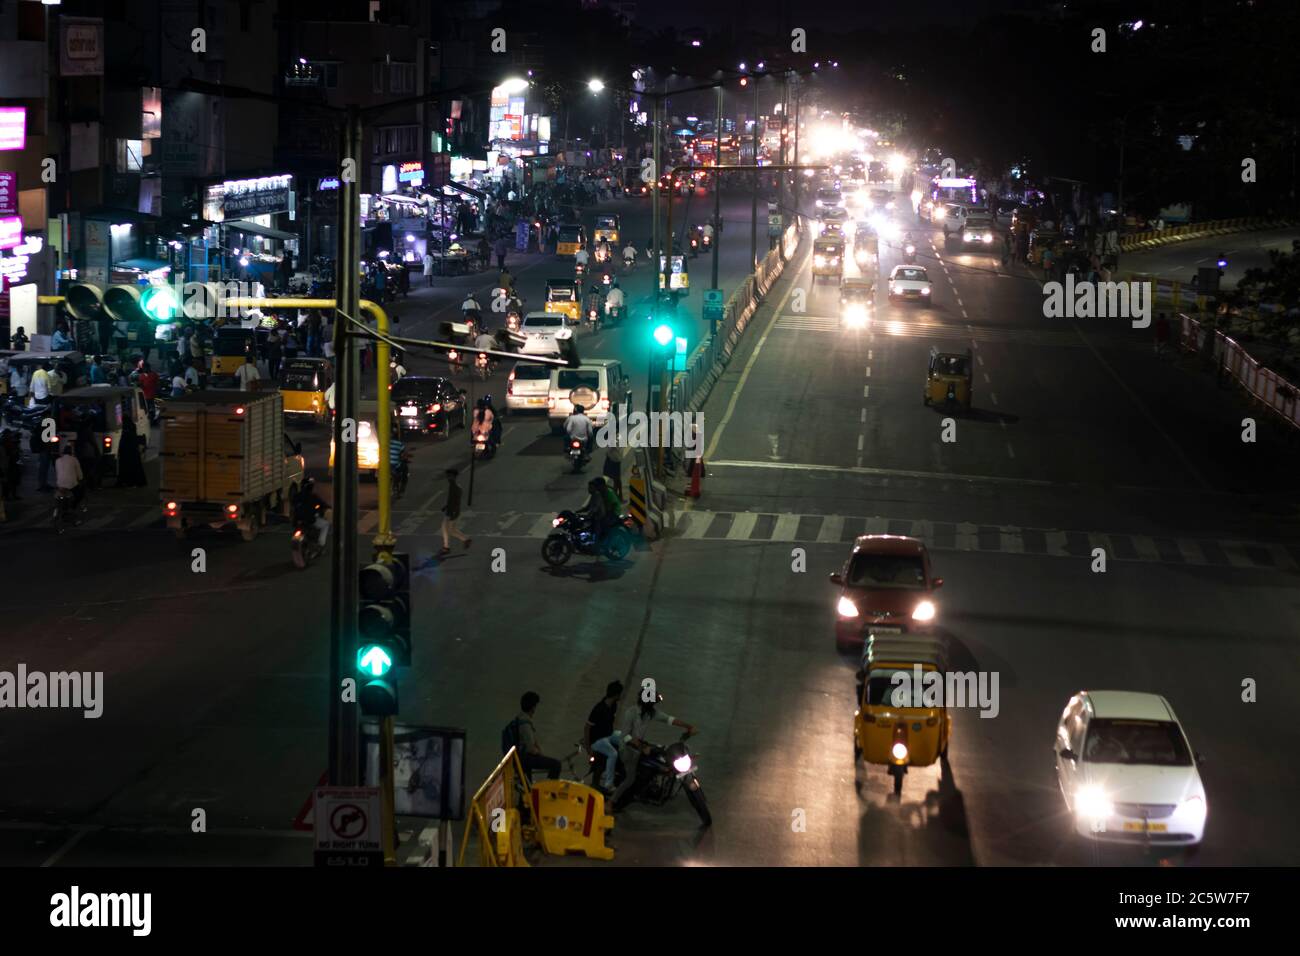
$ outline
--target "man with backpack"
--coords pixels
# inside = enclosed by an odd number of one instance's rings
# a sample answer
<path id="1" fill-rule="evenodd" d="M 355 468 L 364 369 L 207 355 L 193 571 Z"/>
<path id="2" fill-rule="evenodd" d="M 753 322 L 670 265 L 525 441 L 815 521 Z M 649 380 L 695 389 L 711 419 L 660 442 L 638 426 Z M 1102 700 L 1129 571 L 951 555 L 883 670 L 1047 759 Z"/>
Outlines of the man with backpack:
<path id="1" fill-rule="evenodd" d="M 561 769 L 561 762 L 557 759 L 542 754 L 533 722 L 536 709 L 540 701 L 540 697 L 536 692 L 530 691 L 522 695 L 520 702 L 520 712 L 502 731 L 502 746 L 503 754 L 509 751 L 512 746 L 516 748 L 523 768 L 530 776 L 534 770 L 546 770 L 549 780 L 557 780 Z"/>

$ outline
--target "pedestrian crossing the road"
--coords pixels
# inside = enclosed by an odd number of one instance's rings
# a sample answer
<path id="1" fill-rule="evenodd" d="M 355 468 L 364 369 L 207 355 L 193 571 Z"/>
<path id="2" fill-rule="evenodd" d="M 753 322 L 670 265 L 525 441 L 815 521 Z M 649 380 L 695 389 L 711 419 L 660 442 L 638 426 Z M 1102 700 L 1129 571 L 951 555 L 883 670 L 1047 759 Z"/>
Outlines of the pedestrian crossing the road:
<path id="1" fill-rule="evenodd" d="M 915 536 L 936 552 L 972 552 L 1034 555 L 1090 561 L 1094 549 L 1101 548 L 1109 561 L 1300 572 L 1300 545 L 1195 537 L 1154 536 L 866 516 L 690 510 L 668 515 L 666 538 L 685 542 L 782 543 L 809 545 L 850 544 L 858 535 L 880 533 Z M 463 511 L 460 527 L 472 537 L 541 540 L 552 531 L 553 512 L 475 512 Z M 157 508 L 121 508 L 90 515 L 80 527 L 69 531 L 69 537 L 96 533 L 164 531 L 164 524 Z M 431 501 L 408 510 L 394 509 L 393 528 L 400 537 L 431 537 L 440 534 L 441 514 Z M 48 531 L 49 509 L 40 508 L 0 526 L 6 533 Z M 359 533 L 370 534 L 378 527 L 378 512 L 364 511 L 358 523 Z M 276 523 L 263 533 L 287 532 L 287 523 Z"/>
<path id="2" fill-rule="evenodd" d="M 1107 348 L 1141 348 L 1149 351 L 1150 345 L 1124 336 L 1090 336 L 1087 343 L 1072 329 L 1039 329 L 983 326 L 929 321 L 919 322 L 894 319 L 877 319 L 869 329 L 855 334 L 884 337 L 900 337 L 1026 345 L 1040 347 L 1086 348 L 1090 345 Z M 786 314 L 779 318 L 774 328 L 782 331 L 846 334 L 838 317 L 795 314 Z"/>

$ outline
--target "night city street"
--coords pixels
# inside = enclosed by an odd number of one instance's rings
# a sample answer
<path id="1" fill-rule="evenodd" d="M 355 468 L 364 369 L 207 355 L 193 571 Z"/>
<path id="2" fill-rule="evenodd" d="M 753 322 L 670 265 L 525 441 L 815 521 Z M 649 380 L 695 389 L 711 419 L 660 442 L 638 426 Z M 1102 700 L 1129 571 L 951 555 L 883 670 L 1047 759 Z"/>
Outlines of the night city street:
<path id="1" fill-rule="evenodd" d="M 1298 13 L 1293 5 L 1241 2 L 948 3 L 883 10 L 772 0 L 695 5 L 583 0 L 304 3 L 299 0 L 9 0 L 0 19 L 0 866 L 93 881 L 154 867 L 547 867 L 620 873 L 591 889 L 617 894 L 635 867 L 873 868 L 872 889 L 922 885 L 934 868 L 1056 868 L 953 878 L 966 905 L 1054 900 L 1053 872 L 1083 871 L 1082 930 L 1115 932 L 1132 915 L 1251 927 L 1251 905 L 1130 907 L 1123 892 L 1248 889 L 1255 873 L 1300 862 L 1300 650 L 1300 209 L 1295 192 Z M 73 894 L 69 923 L 39 895 L 24 923 L 95 926 Z M 166 875 L 121 885 L 164 892 Z"/>

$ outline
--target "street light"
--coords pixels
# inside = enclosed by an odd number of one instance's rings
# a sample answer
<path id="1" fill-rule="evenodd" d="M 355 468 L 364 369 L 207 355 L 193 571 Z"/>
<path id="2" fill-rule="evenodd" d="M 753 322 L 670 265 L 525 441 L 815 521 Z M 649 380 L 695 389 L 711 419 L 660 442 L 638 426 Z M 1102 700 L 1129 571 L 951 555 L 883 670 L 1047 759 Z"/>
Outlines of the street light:
<path id="1" fill-rule="evenodd" d="M 604 90 L 605 84 L 599 79 L 591 79 L 587 85 L 589 90 L 594 93 L 598 93 Z"/>
<path id="2" fill-rule="evenodd" d="M 519 93 L 524 91 L 528 88 L 530 84 L 528 80 L 523 78 L 516 77 L 506 79 L 500 84 L 500 88 L 507 93 Z"/>

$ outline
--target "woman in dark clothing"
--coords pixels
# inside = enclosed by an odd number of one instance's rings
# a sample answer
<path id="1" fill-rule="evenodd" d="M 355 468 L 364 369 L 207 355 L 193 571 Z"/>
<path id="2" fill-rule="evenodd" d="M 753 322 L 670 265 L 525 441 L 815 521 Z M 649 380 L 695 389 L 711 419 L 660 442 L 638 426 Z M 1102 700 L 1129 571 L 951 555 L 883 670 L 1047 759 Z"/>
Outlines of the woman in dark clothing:
<path id="1" fill-rule="evenodd" d="M 144 470 L 138 433 L 129 410 L 124 409 L 121 439 L 118 455 L 117 487 L 136 487 L 145 486 L 147 482 Z"/>
<path id="2" fill-rule="evenodd" d="M 81 468 L 87 487 L 93 489 L 98 488 L 99 480 L 100 450 L 94 434 L 92 422 L 87 418 L 82 418 L 77 424 L 75 443 L 75 453 Z"/>

